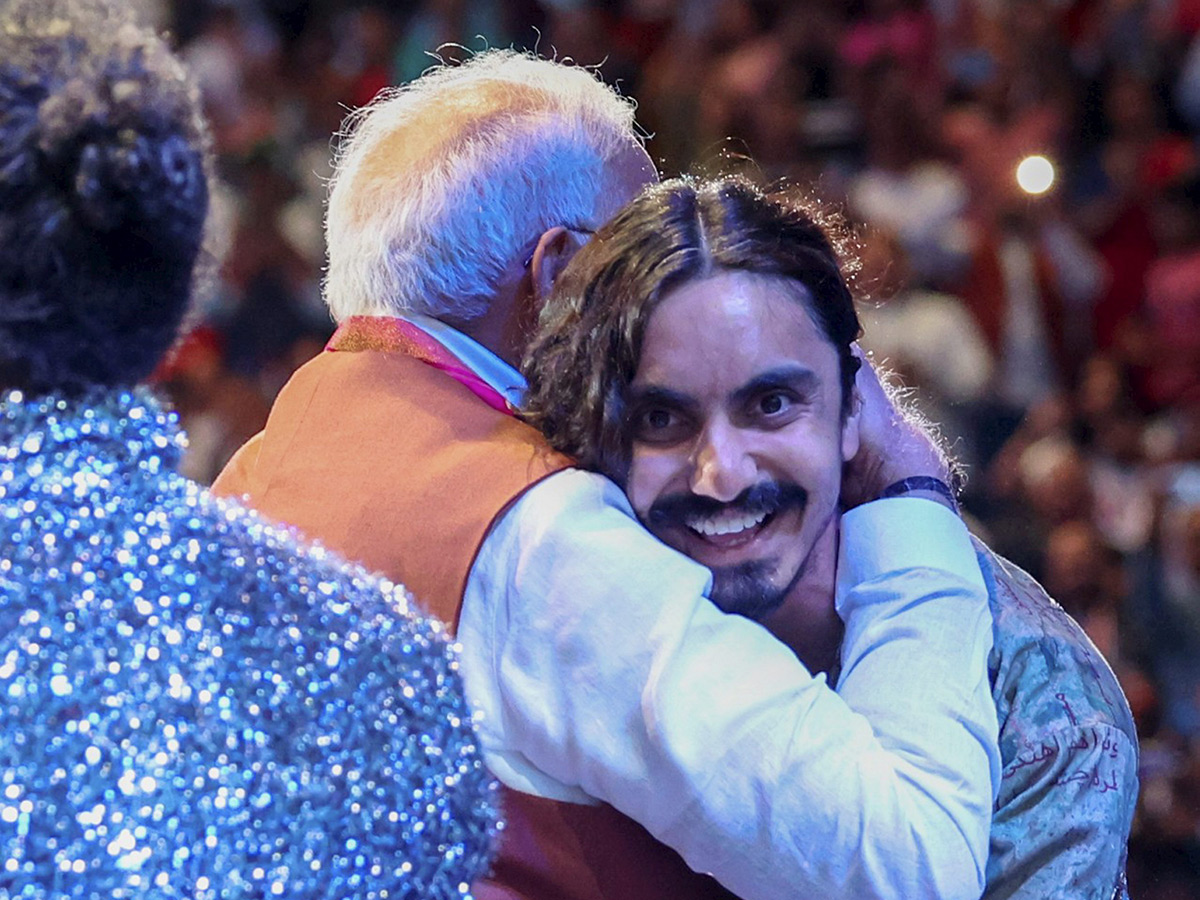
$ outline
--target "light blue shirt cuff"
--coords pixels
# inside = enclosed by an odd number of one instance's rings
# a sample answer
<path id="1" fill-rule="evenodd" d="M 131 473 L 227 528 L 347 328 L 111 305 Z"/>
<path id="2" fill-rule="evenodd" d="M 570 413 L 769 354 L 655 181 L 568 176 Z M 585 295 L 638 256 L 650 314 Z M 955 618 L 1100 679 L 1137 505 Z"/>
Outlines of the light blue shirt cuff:
<path id="1" fill-rule="evenodd" d="M 900 497 L 873 501 L 843 513 L 836 592 L 836 600 L 839 614 L 846 597 L 854 587 L 886 574 L 918 568 L 932 568 L 961 578 L 985 594 L 986 587 L 967 528 L 961 519 L 947 508 L 931 500 L 909 497 Z"/>

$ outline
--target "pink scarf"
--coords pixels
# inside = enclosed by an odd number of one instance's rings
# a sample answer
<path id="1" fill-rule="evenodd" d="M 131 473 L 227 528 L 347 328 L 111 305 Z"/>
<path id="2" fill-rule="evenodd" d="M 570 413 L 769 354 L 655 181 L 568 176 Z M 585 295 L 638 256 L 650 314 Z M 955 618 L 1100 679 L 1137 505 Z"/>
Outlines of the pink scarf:
<path id="1" fill-rule="evenodd" d="M 494 409 L 509 415 L 515 415 L 516 410 L 506 398 L 472 371 L 440 343 L 416 325 L 398 318 L 366 316 L 351 316 L 342 321 L 324 349 L 328 352 L 349 352 L 372 351 L 402 353 L 442 371 L 464 386 Z"/>

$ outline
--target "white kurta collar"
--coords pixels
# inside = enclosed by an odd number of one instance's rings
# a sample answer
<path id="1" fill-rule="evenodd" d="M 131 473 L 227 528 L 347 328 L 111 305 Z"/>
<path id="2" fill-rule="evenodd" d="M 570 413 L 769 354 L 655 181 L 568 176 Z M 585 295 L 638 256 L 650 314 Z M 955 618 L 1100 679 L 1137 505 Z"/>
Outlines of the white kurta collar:
<path id="1" fill-rule="evenodd" d="M 409 314 L 401 318 L 420 328 L 436 340 L 480 378 L 517 408 L 521 406 L 527 383 L 519 372 L 491 351 L 469 336 L 440 320 L 423 314 Z"/>

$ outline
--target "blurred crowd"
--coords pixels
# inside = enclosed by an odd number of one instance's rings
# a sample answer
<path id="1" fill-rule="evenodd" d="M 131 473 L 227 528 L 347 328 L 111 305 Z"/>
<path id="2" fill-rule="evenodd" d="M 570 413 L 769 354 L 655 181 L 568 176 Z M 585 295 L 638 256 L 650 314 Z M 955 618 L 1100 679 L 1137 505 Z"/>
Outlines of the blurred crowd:
<path id="1" fill-rule="evenodd" d="M 185 473 L 205 483 L 263 422 L 274 394 L 295 368 L 321 349 L 333 327 L 320 299 L 322 204 L 333 136 L 346 112 L 430 66 L 433 51 L 448 59 L 487 46 L 517 46 L 589 65 L 639 103 L 638 116 L 663 173 L 750 170 L 760 178 L 799 185 L 840 208 L 861 234 L 859 289 L 867 345 L 897 376 L 963 463 L 965 512 L 993 548 L 1033 573 L 1082 624 L 1119 674 L 1140 729 L 1142 794 L 1129 861 L 1132 895 L 1143 900 L 1200 896 L 1200 158 L 1200 0 L 415 0 L 387 3 L 286 0 L 140 0 L 156 23 L 170 30 L 200 83 L 214 132 L 222 181 L 212 253 L 221 262 L 189 335 L 157 375 L 191 435 Z"/>

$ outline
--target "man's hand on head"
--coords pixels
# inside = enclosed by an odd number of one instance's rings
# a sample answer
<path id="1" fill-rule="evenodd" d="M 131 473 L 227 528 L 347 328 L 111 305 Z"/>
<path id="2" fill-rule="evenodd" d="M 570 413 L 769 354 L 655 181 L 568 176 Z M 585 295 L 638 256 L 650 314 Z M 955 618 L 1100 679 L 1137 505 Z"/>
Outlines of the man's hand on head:
<path id="1" fill-rule="evenodd" d="M 855 345 L 855 352 L 863 362 L 855 379 L 856 402 L 860 403 L 859 422 L 859 450 L 845 467 L 842 486 L 842 504 L 847 509 L 881 498 L 889 488 L 907 480 L 914 486 L 903 490 L 904 495 L 932 499 L 954 509 L 952 499 L 934 490 L 919 489 L 923 480 L 931 478 L 948 485 L 952 478 L 948 458 L 916 415 L 906 410 L 898 400 L 896 389 L 885 385 L 871 362 L 860 348 Z"/>

